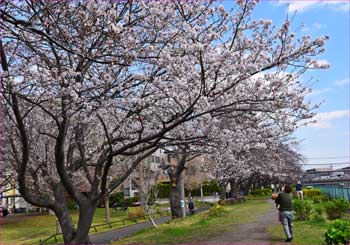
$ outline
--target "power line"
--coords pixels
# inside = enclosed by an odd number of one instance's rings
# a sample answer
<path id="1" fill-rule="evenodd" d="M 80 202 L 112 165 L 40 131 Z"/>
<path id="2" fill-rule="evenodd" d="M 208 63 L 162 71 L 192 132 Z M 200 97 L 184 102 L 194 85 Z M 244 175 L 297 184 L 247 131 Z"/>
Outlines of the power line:
<path id="1" fill-rule="evenodd" d="M 346 158 L 350 158 L 350 156 L 345 156 L 343 157 L 325 157 L 311 158 L 304 158 L 307 159 L 337 159 Z"/>
<path id="2" fill-rule="evenodd" d="M 319 164 L 315 163 L 313 164 L 311 163 L 303 163 L 300 165 L 342 165 L 349 164 L 350 162 L 338 162 L 336 163 L 317 163 Z"/>

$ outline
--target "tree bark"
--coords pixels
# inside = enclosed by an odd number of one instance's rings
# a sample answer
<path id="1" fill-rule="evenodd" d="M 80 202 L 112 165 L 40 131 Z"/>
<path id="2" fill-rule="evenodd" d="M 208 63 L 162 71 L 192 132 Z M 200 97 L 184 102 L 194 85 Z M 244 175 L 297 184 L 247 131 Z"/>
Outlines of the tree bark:
<path id="1" fill-rule="evenodd" d="M 231 180 L 230 181 L 230 185 L 231 189 L 230 190 L 230 194 L 231 198 L 234 198 L 238 196 L 239 190 L 239 186 L 240 188 L 238 180 L 233 179 Z"/>
<path id="2" fill-rule="evenodd" d="M 80 206 L 79 211 L 79 216 L 78 227 L 74 237 L 69 243 L 70 244 L 91 244 L 91 242 L 88 234 L 89 234 L 90 227 L 92 222 L 95 211 L 97 205 L 92 203 L 84 203 L 86 204 Z"/>
<path id="3" fill-rule="evenodd" d="M 69 212 L 68 208 L 63 208 L 62 210 L 56 211 L 55 210 L 55 214 L 58 219 L 62 232 L 64 243 L 65 244 L 70 244 L 74 237 L 76 232 L 71 216 Z"/>
<path id="4" fill-rule="evenodd" d="M 64 243 L 67 244 L 74 238 L 76 230 L 75 229 L 67 204 L 67 200 L 65 194 L 65 190 L 62 184 L 63 183 L 59 183 L 54 186 L 54 194 L 56 202 L 54 206 L 52 207 L 51 207 L 57 217 L 62 231 Z"/>
<path id="5" fill-rule="evenodd" d="M 220 198 L 221 200 L 225 200 L 226 198 L 226 189 L 227 183 L 225 182 L 220 185 L 221 189 L 220 187 L 221 191 L 220 194 Z"/>
<path id="6" fill-rule="evenodd" d="M 172 218 L 178 218 L 182 217 L 182 210 L 180 204 L 180 188 L 181 188 L 178 182 L 179 182 L 179 178 L 178 177 L 176 178 L 171 179 L 170 201 L 170 205 Z"/>

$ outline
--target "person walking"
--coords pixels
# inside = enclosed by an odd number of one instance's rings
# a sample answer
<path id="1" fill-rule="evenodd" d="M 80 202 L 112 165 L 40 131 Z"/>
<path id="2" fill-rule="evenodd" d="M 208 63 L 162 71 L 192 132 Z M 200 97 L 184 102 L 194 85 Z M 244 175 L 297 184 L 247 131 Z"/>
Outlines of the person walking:
<path id="1" fill-rule="evenodd" d="M 275 186 L 272 182 L 271 185 L 271 190 L 273 194 L 275 191 Z"/>
<path id="2" fill-rule="evenodd" d="M 191 196 L 188 202 L 188 206 L 190 213 L 190 215 L 193 215 L 194 214 L 194 210 L 195 206 L 194 208 L 194 202 L 192 197 Z"/>
<path id="3" fill-rule="evenodd" d="M 297 186 L 296 184 L 296 189 L 297 195 L 299 199 L 303 200 L 303 194 L 301 181 L 298 181 Z"/>
<path id="4" fill-rule="evenodd" d="M 293 239 L 293 214 L 292 197 L 290 194 L 292 190 L 290 185 L 286 184 L 284 188 L 283 192 L 279 193 L 275 201 L 277 207 L 279 211 L 279 219 L 283 227 L 285 234 L 287 238 L 284 242 L 291 242 Z"/>

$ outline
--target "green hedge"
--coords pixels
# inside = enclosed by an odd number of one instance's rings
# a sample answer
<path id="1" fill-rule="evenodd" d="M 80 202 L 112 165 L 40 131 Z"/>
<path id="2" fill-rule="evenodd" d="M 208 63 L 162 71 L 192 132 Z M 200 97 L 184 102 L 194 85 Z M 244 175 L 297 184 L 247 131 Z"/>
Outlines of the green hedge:
<path id="1" fill-rule="evenodd" d="M 303 192 L 303 196 L 307 198 L 312 198 L 316 196 L 322 196 L 321 190 L 317 189 L 304 189 Z"/>
<path id="2" fill-rule="evenodd" d="M 170 183 L 159 183 L 157 184 L 158 194 L 158 198 L 169 198 L 170 196 Z"/>
<path id="3" fill-rule="evenodd" d="M 110 206 L 112 207 L 114 203 L 116 203 L 118 207 L 125 207 L 132 206 L 134 202 L 139 202 L 139 197 L 135 196 L 136 197 L 126 198 L 124 200 L 124 196 L 123 192 L 119 192 L 111 194 L 109 201 Z M 103 203 L 101 203 L 101 208 L 103 205 Z"/>
<path id="4" fill-rule="evenodd" d="M 203 195 L 206 196 L 213 195 L 220 192 L 220 188 L 216 180 L 211 180 L 207 181 L 204 181 L 202 186 L 203 190 Z M 170 183 L 159 183 L 157 184 L 158 192 L 158 198 L 169 198 L 170 196 Z M 201 195 L 200 188 L 201 187 L 191 190 L 191 195 L 194 196 L 199 196 Z M 189 189 L 185 189 L 185 194 L 187 197 L 189 193 Z"/>
<path id="5" fill-rule="evenodd" d="M 124 193 L 122 192 L 115 192 L 117 193 L 113 193 L 110 195 L 109 202 L 110 206 L 111 206 L 115 203 L 119 204 L 123 202 L 124 200 Z"/>
<path id="6" fill-rule="evenodd" d="M 204 181 L 202 185 L 203 193 L 204 197 L 205 196 L 215 195 L 216 193 L 220 193 L 220 187 L 217 182 L 216 180 L 206 180 L 208 181 Z M 200 187 L 199 187 L 192 190 L 191 191 L 191 195 L 194 196 L 201 196 Z M 189 190 L 185 189 L 185 195 L 188 196 L 189 192 Z"/>
<path id="7" fill-rule="evenodd" d="M 265 188 L 263 189 L 257 189 L 250 191 L 250 193 L 249 194 L 255 197 L 266 196 L 268 196 L 272 194 L 272 190 L 269 188 Z"/>

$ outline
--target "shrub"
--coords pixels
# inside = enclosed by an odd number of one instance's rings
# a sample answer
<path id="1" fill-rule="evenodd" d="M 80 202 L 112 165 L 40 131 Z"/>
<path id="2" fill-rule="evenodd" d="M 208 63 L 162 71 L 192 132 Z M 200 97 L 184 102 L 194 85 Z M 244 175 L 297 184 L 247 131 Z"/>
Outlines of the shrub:
<path id="1" fill-rule="evenodd" d="M 170 192 L 171 186 L 170 188 L 170 183 L 159 183 L 157 184 L 158 194 L 158 198 L 169 198 L 170 196 Z"/>
<path id="2" fill-rule="evenodd" d="M 141 207 L 132 207 L 128 209 L 128 218 L 136 220 L 138 218 L 144 217 L 145 214 L 143 208 Z"/>
<path id="3" fill-rule="evenodd" d="M 324 193 L 322 196 L 322 202 L 326 202 L 332 199 L 331 198 L 331 197 L 329 193 Z"/>
<path id="4" fill-rule="evenodd" d="M 317 189 L 304 189 L 303 192 L 304 197 L 308 198 L 312 198 L 316 196 L 320 196 L 321 197 L 322 195 L 321 190 Z"/>
<path id="5" fill-rule="evenodd" d="M 120 205 L 124 200 L 124 193 L 122 192 L 117 192 L 112 194 L 111 194 L 109 198 L 109 203 L 111 207 L 114 203 L 117 203 L 120 207 Z"/>
<path id="6" fill-rule="evenodd" d="M 67 206 L 69 210 L 73 210 L 76 209 L 76 203 L 72 198 L 68 198 L 67 201 Z"/>
<path id="7" fill-rule="evenodd" d="M 325 234 L 325 240 L 327 244 L 348 244 L 350 241 L 350 221 L 335 220 L 328 228 Z"/>
<path id="8" fill-rule="evenodd" d="M 220 187 L 217 182 L 216 180 L 207 180 L 202 183 L 202 185 L 203 195 L 206 196 L 211 195 L 215 195 L 215 193 L 220 193 Z M 198 185 L 198 187 L 191 190 L 191 195 L 194 196 L 200 196 L 201 194 L 200 188 Z M 188 195 L 189 191 L 186 187 L 185 191 L 185 195 Z"/>
<path id="9" fill-rule="evenodd" d="M 316 203 L 321 203 L 322 199 L 322 196 L 314 196 L 313 198 L 313 202 Z"/>
<path id="10" fill-rule="evenodd" d="M 325 220 L 325 218 L 323 216 L 323 207 L 321 206 L 317 206 L 319 207 L 315 207 L 314 211 L 315 209 L 315 211 L 314 215 L 313 220 L 319 222 L 324 222 Z"/>
<path id="11" fill-rule="evenodd" d="M 242 197 L 236 198 L 229 198 L 224 200 L 220 200 L 219 199 L 218 204 L 223 206 L 236 204 L 237 203 L 243 202 L 247 200 L 247 197 L 243 196 Z"/>
<path id="12" fill-rule="evenodd" d="M 302 200 L 295 200 L 297 199 L 293 200 L 293 207 L 296 215 L 296 219 L 299 220 L 309 220 L 311 215 L 312 206 L 310 203 L 310 202 Z"/>
<path id="13" fill-rule="evenodd" d="M 264 189 L 256 189 L 251 191 L 250 194 L 251 195 L 255 196 L 253 197 L 266 196 L 271 195 L 272 192 L 270 188 L 266 188 Z"/>
<path id="14" fill-rule="evenodd" d="M 325 207 L 328 219 L 333 220 L 341 217 L 346 211 L 349 207 L 349 203 L 346 200 L 342 199 L 336 199 L 332 201 L 328 201 L 325 205 Z"/>
<path id="15" fill-rule="evenodd" d="M 219 216 L 224 210 L 223 206 L 219 205 L 217 205 L 213 206 L 213 207 L 209 209 L 208 216 L 210 217 L 215 216 Z"/>
<path id="16" fill-rule="evenodd" d="M 323 212 L 323 207 L 321 206 L 317 207 L 315 209 L 315 214 L 320 215 L 321 216 Z"/>

